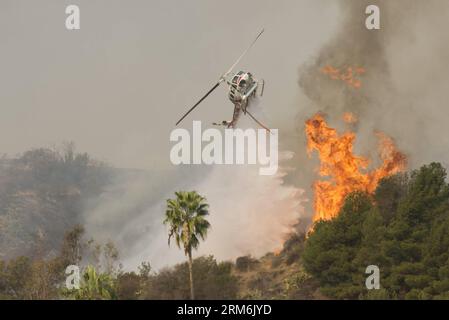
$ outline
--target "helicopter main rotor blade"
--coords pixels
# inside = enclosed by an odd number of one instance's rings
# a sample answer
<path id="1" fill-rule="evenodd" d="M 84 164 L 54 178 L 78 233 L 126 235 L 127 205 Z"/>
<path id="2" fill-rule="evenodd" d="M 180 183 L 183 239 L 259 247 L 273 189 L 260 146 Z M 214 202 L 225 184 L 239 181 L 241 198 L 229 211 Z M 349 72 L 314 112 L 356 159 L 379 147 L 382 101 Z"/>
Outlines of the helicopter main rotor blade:
<path id="1" fill-rule="evenodd" d="M 266 130 L 270 133 L 271 133 L 270 129 L 257 120 L 247 109 L 246 112 L 259 126 L 260 126 Z"/>
<path id="2" fill-rule="evenodd" d="M 264 29 L 262 29 L 259 33 L 255 39 L 249 46 L 240 56 L 236 61 L 230 68 L 222 77 L 223 78 L 225 78 L 228 74 L 232 72 L 232 71 L 235 67 L 246 54 L 255 43 L 262 34 L 264 31 Z"/>
<path id="3" fill-rule="evenodd" d="M 219 86 L 222 81 L 221 80 L 215 84 L 199 101 L 184 114 L 181 119 L 176 122 L 176 126 L 177 125 L 191 112 L 209 95 Z"/>

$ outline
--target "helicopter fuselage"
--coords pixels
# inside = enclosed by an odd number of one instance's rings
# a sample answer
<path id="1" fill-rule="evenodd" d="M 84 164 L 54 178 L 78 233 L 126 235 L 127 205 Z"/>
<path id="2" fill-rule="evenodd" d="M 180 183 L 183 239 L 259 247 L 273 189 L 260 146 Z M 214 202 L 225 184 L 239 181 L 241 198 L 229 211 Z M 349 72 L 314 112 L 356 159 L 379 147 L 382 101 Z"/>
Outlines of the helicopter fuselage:
<path id="1" fill-rule="evenodd" d="M 256 88 L 257 90 L 258 83 L 253 77 L 251 73 L 242 71 L 239 71 L 231 77 L 230 81 L 227 81 L 229 87 L 229 91 L 228 96 L 233 104 L 245 104 L 246 100 L 253 94 L 255 94 Z"/>

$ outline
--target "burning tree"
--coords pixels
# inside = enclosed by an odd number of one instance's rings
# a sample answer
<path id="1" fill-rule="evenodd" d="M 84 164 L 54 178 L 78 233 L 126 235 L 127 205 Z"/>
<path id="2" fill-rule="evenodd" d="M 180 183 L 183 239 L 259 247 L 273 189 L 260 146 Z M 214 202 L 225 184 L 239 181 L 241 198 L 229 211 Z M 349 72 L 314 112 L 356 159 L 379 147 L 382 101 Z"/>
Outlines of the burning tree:
<path id="1" fill-rule="evenodd" d="M 307 150 L 310 155 L 315 149 L 318 153 L 320 162 L 319 175 L 331 179 L 317 181 L 314 185 L 314 192 L 315 196 L 314 203 L 315 210 L 314 221 L 322 219 L 329 220 L 337 215 L 347 195 L 355 191 L 373 193 L 381 179 L 404 170 L 407 163 L 405 155 L 397 150 L 394 140 L 381 132 L 376 132 L 379 141 L 378 152 L 383 164 L 379 168 L 368 171 L 369 159 L 365 157 L 354 155 L 353 150 L 353 145 L 356 137 L 354 132 L 346 132 L 340 135 L 335 129 L 328 126 L 322 114 L 316 114 L 306 122 Z"/>

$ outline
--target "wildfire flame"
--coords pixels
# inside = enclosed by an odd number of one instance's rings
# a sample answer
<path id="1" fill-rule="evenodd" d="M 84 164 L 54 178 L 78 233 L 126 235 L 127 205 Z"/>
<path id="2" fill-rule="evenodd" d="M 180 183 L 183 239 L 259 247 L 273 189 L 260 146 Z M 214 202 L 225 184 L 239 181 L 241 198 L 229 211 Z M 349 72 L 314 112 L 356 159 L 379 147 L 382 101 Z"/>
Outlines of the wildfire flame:
<path id="1" fill-rule="evenodd" d="M 314 186 L 315 197 L 314 201 L 315 213 L 313 221 L 331 219 L 337 215 L 347 195 L 355 191 L 361 191 L 373 193 L 381 179 L 404 170 L 407 164 L 405 155 L 397 150 L 393 139 L 381 132 L 375 132 L 379 140 L 378 151 L 382 164 L 379 168 L 370 171 L 366 170 L 369 164 L 369 158 L 353 155 L 353 146 L 356 135 L 352 132 L 346 132 L 341 135 L 333 128 L 329 127 L 322 114 L 317 114 L 310 119 L 306 121 L 307 149 L 309 156 L 315 149 L 318 153 L 320 162 L 319 175 L 329 177 L 329 180 L 315 181 Z"/>
<path id="2" fill-rule="evenodd" d="M 347 124 L 352 124 L 357 122 L 358 121 L 357 117 L 352 113 L 350 112 L 346 112 L 343 114 L 343 118 L 344 122 L 349 123 Z"/>
<path id="3" fill-rule="evenodd" d="M 358 79 L 356 79 L 357 76 L 366 73 L 365 69 L 362 67 L 354 67 L 350 66 L 341 69 L 335 68 L 329 65 L 327 65 L 321 69 L 321 72 L 328 75 L 333 80 L 340 80 L 345 82 L 349 85 L 357 89 L 361 87 L 361 81 Z"/>

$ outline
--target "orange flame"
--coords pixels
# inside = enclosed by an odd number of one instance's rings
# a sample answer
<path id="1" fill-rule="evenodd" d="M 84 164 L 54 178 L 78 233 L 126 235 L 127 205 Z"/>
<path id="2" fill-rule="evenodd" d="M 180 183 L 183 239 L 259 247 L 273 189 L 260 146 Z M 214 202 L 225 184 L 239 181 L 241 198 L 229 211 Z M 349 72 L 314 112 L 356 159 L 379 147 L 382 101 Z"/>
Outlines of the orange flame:
<path id="1" fill-rule="evenodd" d="M 349 85 L 357 89 L 361 87 L 361 81 L 358 79 L 356 79 L 357 76 L 365 73 L 367 71 L 362 67 L 353 67 L 349 66 L 346 68 L 341 70 L 333 67 L 329 65 L 327 65 L 321 69 L 321 72 L 328 75 L 333 80 L 340 80 L 345 82 Z"/>
<path id="2" fill-rule="evenodd" d="M 343 114 L 343 118 L 344 122 L 349 123 L 347 124 L 352 124 L 357 122 L 358 121 L 357 117 L 352 113 L 350 112 L 346 112 Z"/>
<path id="3" fill-rule="evenodd" d="M 397 150 L 394 140 L 383 133 L 375 132 L 379 140 L 378 150 L 382 165 L 378 168 L 368 172 L 366 170 L 369 164 L 369 158 L 353 155 L 353 147 L 355 135 L 352 131 L 339 135 L 335 129 L 328 126 L 321 114 L 317 114 L 310 119 L 306 121 L 306 133 L 308 142 L 307 149 L 309 156 L 314 149 L 318 152 L 320 162 L 319 175 L 330 177 L 327 181 L 315 181 L 314 188 L 315 197 L 314 201 L 315 213 L 313 221 L 322 219 L 327 220 L 336 216 L 344 202 L 345 197 L 351 192 L 358 191 L 373 193 L 381 179 L 404 170 L 407 163 L 405 155 Z"/>

